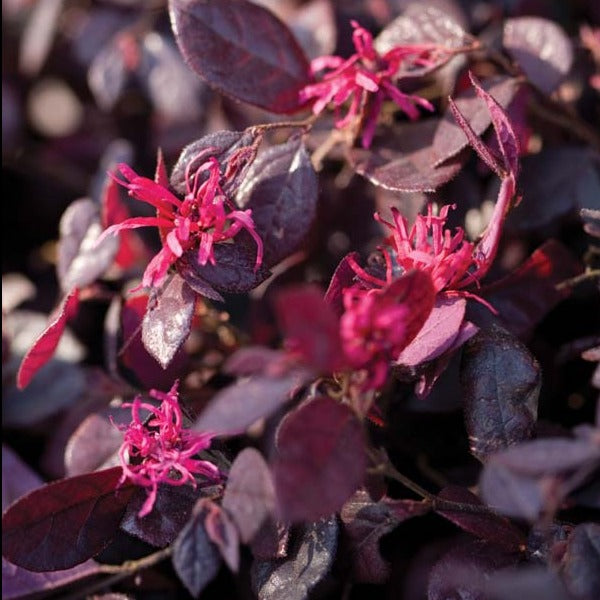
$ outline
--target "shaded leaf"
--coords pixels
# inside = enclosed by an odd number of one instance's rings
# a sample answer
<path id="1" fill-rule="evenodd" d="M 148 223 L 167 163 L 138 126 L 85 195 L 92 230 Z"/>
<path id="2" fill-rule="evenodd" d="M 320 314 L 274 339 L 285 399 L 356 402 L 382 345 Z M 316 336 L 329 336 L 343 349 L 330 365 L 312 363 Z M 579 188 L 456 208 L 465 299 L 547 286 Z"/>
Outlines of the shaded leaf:
<path id="1" fill-rule="evenodd" d="M 510 54 L 518 63 L 532 83 L 544 92 L 548 94 L 554 90 L 570 70 L 573 59 L 573 51 L 571 43 L 565 32 L 555 22 L 539 17 L 530 16 L 507 19 L 504 24 L 503 37 L 503 44 Z"/>
<path id="2" fill-rule="evenodd" d="M 106 237 L 98 246 L 96 242 L 103 229 L 100 219 L 100 210 L 96 203 L 86 197 L 74 202 L 67 208 L 62 217 L 59 226 L 60 238 L 58 246 L 57 271 L 62 290 L 66 293 L 75 287 L 82 288 L 92 283 L 104 273 L 113 262 L 119 248 L 119 239 L 113 236 Z"/>
<path id="3" fill-rule="evenodd" d="M 120 526 L 126 532 L 156 547 L 163 548 L 173 542 L 190 518 L 194 506 L 199 497 L 199 491 L 194 489 L 190 485 L 176 486 L 160 484 L 152 512 L 141 518 L 139 516 L 139 512 L 147 498 L 147 491 L 141 488 L 137 489 L 127 507 Z"/>
<path id="4" fill-rule="evenodd" d="M 435 510 L 441 515 L 465 531 L 497 545 L 510 552 L 517 552 L 526 547 L 526 536 L 507 519 L 492 513 L 480 514 L 461 511 Z M 483 506 L 483 502 L 474 494 L 467 489 L 459 486 L 448 486 L 439 491 L 438 498 L 464 504 Z"/>
<path id="5" fill-rule="evenodd" d="M 592 600 L 597 597 L 600 586 L 600 523 L 583 523 L 575 527 L 569 537 L 565 554 L 562 561 L 561 568 L 563 579 L 569 591 L 575 598 L 583 600 Z"/>
<path id="6" fill-rule="evenodd" d="M 19 498 L 25 494 L 43 485 L 42 479 L 10 448 L 2 444 L 2 511 Z"/>
<path id="7" fill-rule="evenodd" d="M 436 157 L 431 145 L 439 122 L 436 118 L 421 121 L 403 124 L 378 137 L 376 136 L 370 149 L 352 148 L 349 153 L 349 160 L 356 172 L 368 179 L 373 184 L 390 190 L 402 192 L 425 191 L 433 191 L 454 177 L 462 167 L 466 156 L 458 155 L 460 148 L 446 158 L 453 158 L 436 167 Z M 466 139 L 461 149 L 467 145 Z"/>
<path id="8" fill-rule="evenodd" d="M 181 264 L 177 262 L 176 267 L 180 275 L 185 281 L 185 282 L 195 293 L 214 301 L 224 302 L 224 297 L 210 285 L 202 279 L 198 273 L 188 264 Z"/>
<path id="9" fill-rule="evenodd" d="M 250 167 L 237 195 L 237 202 L 243 209 L 252 209 L 252 216 L 256 229 L 264 244 L 264 261 L 267 266 L 272 266 L 295 251 L 305 239 L 315 218 L 318 192 L 317 177 L 301 137 L 293 137 L 285 143 L 269 148 L 254 161 Z"/>
<path id="10" fill-rule="evenodd" d="M 36 373 L 52 356 L 57 347 L 69 319 L 74 317 L 77 311 L 79 302 L 79 290 L 75 287 L 65 297 L 57 308 L 49 317 L 47 327 L 39 336 L 23 358 L 17 376 L 17 385 L 21 390 L 28 385 Z"/>
<path id="11" fill-rule="evenodd" d="M 227 374 L 239 376 L 247 376 L 265 374 L 269 374 L 270 370 L 276 371 L 281 364 L 286 360 L 287 356 L 284 351 L 271 349 L 264 346 L 247 346 L 238 349 L 227 359 L 223 367 L 223 371 Z"/>
<path id="12" fill-rule="evenodd" d="M 159 291 L 156 298 L 149 306 L 144 317 L 142 327 L 142 341 L 146 349 L 159 363 L 163 369 L 167 368 L 189 335 L 191 328 L 196 299 L 192 290 L 180 276 L 174 275 L 164 288 Z"/>
<path id="13" fill-rule="evenodd" d="M 222 505 L 232 517 L 240 533 L 240 538 L 243 543 L 249 544 L 268 519 L 273 517 L 276 512 L 276 495 L 271 473 L 268 466 L 260 453 L 252 448 L 245 448 L 236 458 L 231 467 Z"/>
<path id="14" fill-rule="evenodd" d="M 169 0 L 171 22 L 179 48 L 190 67 L 213 88 L 231 97 L 277 113 L 293 112 L 301 108 L 298 92 L 310 79 L 308 61 L 289 29 L 268 10 L 244 0 Z M 238 76 L 242 68 L 244 77 Z"/>
<path id="15" fill-rule="evenodd" d="M 340 509 L 346 499 L 362 484 L 365 474 L 366 464 L 364 432 L 361 424 L 349 408 L 328 397 L 321 397 L 306 404 L 287 416 L 279 428 L 277 441 L 278 451 L 274 466 L 274 475 L 280 509 L 285 519 L 291 521 L 314 520 L 331 514 Z"/>
<path id="16" fill-rule="evenodd" d="M 226 511 L 209 499 L 205 499 L 203 505 L 207 511 L 205 522 L 205 528 L 209 538 L 217 547 L 226 564 L 233 572 L 237 572 L 239 568 L 240 555 L 239 550 L 239 536 L 238 531 L 234 523 Z"/>
<path id="17" fill-rule="evenodd" d="M 306 374 L 300 371 L 296 371 L 284 376 L 276 378 L 272 377 L 260 376 L 241 381 L 224 389 L 215 395 L 203 411 L 194 425 L 194 429 L 201 431 L 208 431 L 217 434 L 226 434 L 233 435 L 241 433 L 258 419 L 268 416 L 291 399 L 291 394 L 303 381 Z"/>
<path id="18" fill-rule="evenodd" d="M 209 538 L 204 525 L 207 512 L 203 507 L 201 499 L 195 507 L 193 515 L 181 532 L 174 543 L 172 561 L 178 576 L 192 595 L 198 597 L 207 584 L 215 577 L 219 570 L 221 562 L 219 551 Z"/>
<path id="19" fill-rule="evenodd" d="M 337 550 L 339 526 L 335 517 L 331 517 L 305 526 L 303 531 L 292 544 L 287 558 L 282 560 L 255 562 L 252 568 L 252 582 L 253 588 L 259 600 L 304 600 L 308 598 L 311 591 L 328 573 L 332 565 Z"/>
<path id="20" fill-rule="evenodd" d="M 349 287 L 354 281 L 356 274 L 354 270 L 351 266 L 351 261 L 359 262 L 359 255 L 356 251 L 348 254 L 340 261 L 333 274 L 327 290 L 324 297 L 325 302 L 330 305 L 338 316 L 342 315 L 344 311 L 343 302 L 343 293 L 344 288 Z"/>
<path id="21" fill-rule="evenodd" d="M 4 513 L 2 521 L 2 539 L 3 555 L 13 563 L 32 571 L 47 571 L 67 569 L 81 563 L 97 554 L 109 544 L 115 534 L 124 510 L 135 488 L 127 484 L 117 488 L 123 471 L 120 467 L 96 472 L 54 482 L 32 492 L 20 499 Z"/>
<path id="22" fill-rule="evenodd" d="M 467 137 L 456 121 L 450 106 L 446 111 L 435 132 L 433 139 L 430 159 L 435 165 L 439 165 L 448 159 L 455 156 L 468 145 Z M 481 135 L 493 121 L 486 104 L 481 102 L 475 89 L 471 88 L 453 99 L 456 106 L 477 136 Z M 481 84 L 483 90 L 489 94 L 504 108 L 508 106 L 516 93 L 518 87 L 515 79 L 504 76 L 496 76 L 484 80 Z"/>
<path id="23" fill-rule="evenodd" d="M 537 404 L 541 382 L 539 365 L 524 345 L 505 330 L 495 327 L 487 331 L 480 330 L 464 347 L 461 365 L 461 380 L 466 426 L 469 436 L 471 453 L 483 461 L 492 453 L 528 438 L 532 435 L 537 416 Z"/>

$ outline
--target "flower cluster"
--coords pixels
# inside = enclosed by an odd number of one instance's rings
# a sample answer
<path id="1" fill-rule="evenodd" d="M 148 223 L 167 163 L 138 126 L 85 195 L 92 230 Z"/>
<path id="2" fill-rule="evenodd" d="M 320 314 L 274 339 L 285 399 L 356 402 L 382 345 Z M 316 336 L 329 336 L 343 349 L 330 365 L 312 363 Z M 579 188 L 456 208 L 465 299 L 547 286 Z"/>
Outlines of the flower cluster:
<path id="1" fill-rule="evenodd" d="M 119 454 L 123 472 L 123 480 L 128 479 L 136 484 L 147 488 L 148 496 L 139 513 L 140 518 L 150 513 L 154 505 L 160 483 L 178 486 L 189 483 L 196 487 L 195 475 L 202 475 L 213 480 L 219 479 L 219 470 L 211 462 L 192 458 L 197 454 L 210 446 L 212 434 L 195 432 L 183 428 L 182 414 L 178 399 L 178 381 L 176 381 L 168 393 L 151 390 L 150 396 L 161 401 L 160 407 L 143 401 L 139 395 L 131 402 L 123 405 L 131 408 L 132 420 L 129 426 L 119 426 L 124 433 L 124 439 Z M 144 422 L 141 411 L 148 411 L 151 415 L 148 421 Z"/>
<path id="2" fill-rule="evenodd" d="M 99 241 L 106 235 L 133 228 L 153 226 L 159 229 L 163 246 L 150 262 L 145 270 L 142 283 L 143 287 L 157 287 L 162 284 L 170 267 L 187 251 L 197 247 L 197 260 L 200 265 L 215 264 L 214 244 L 232 239 L 243 229 L 250 233 L 257 246 L 255 269 L 262 265 L 263 243 L 255 228 L 250 209 L 240 210 L 228 199 L 220 184 L 221 174 L 219 162 L 211 156 L 191 173 L 194 160 L 188 162 L 185 173 L 186 195 L 182 201 L 168 190 L 166 185 L 138 175 L 126 164 L 119 164 L 117 170 L 126 180 L 114 178 L 120 184 L 127 188 L 130 196 L 153 206 L 157 212 L 156 217 L 139 217 L 127 219 L 106 229 Z"/>
<path id="3" fill-rule="evenodd" d="M 390 98 L 412 121 L 419 117 L 418 105 L 433 112 L 433 107 L 429 101 L 418 96 L 403 93 L 396 86 L 393 80 L 403 63 L 408 62 L 414 65 L 430 63 L 429 55 L 437 48 L 431 44 L 398 46 L 382 54 L 378 53 L 374 47 L 372 34 L 352 20 L 353 31 L 353 41 L 356 52 L 346 60 L 338 56 L 324 56 L 314 59 L 311 64 L 311 70 L 314 76 L 321 74 L 319 82 L 305 86 L 300 92 L 300 99 L 303 103 L 314 99 L 313 114 L 318 115 L 331 103 L 338 109 L 349 100 L 350 106 L 345 116 L 337 120 L 336 127 L 341 129 L 347 126 L 358 116 L 363 120 L 362 146 L 368 148 L 372 142 L 379 113 L 385 100 Z"/>

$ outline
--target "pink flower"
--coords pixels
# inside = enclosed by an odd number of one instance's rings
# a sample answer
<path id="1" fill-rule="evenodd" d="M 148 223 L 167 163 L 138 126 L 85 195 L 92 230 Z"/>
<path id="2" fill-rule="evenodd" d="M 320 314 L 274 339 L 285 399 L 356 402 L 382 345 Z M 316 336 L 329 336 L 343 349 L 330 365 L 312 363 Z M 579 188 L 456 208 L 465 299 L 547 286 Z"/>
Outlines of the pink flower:
<path id="1" fill-rule="evenodd" d="M 308 85 L 300 91 L 300 100 L 304 102 L 315 99 L 312 109 L 314 114 L 318 115 L 332 102 L 337 109 L 350 99 L 350 106 L 345 116 L 337 120 L 336 127 L 343 128 L 350 124 L 358 115 L 364 122 L 362 140 L 363 147 L 368 148 L 372 142 L 379 113 L 385 99 L 392 99 L 410 119 L 415 120 L 419 117 L 418 105 L 430 111 L 434 110 L 430 102 L 420 97 L 403 93 L 392 82 L 403 62 L 408 62 L 413 65 L 431 63 L 429 56 L 439 48 L 431 44 L 406 46 L 397 46 L 381 55 L 374 48 L 372 35 L 355 21 L 350 22 L 354 29 L 353 40 L 357 52 L 346 60 L 338 56 L 323 56 L 311 61 L 311 72 L 316 75 L 324 71 L 320 82 Z"/>
<path id="2" fill-rule="evenodd" d="M 242 229 L 246 229 L 254 239 L 257 249 L 255 269 L 262 264 L 263 246 L 262 241 L 255 229 L 250 210 L 238 210 L 225 194 L 220 185 L 221 174 L 219 162 L 211 156 L 191 174 L 194 159 L 188 163 L 185 174 L 186 194 L 182 201 L 168 190 L 166 180 L 160 183 L 138 175 L 126 164 L 120 163 L 116 169 L 126 180 L 114 179 L 129 190 L 129 195 L 155 207 L 157 211 L 156 217 L 139 217 L 127 219 L 106 229 L 99 241 L 105 236 L 124 230 L 151 226 L 158 227 L 163 246 L 150 262 L 145 270 L 142 283 L 143 287 L 159 287 L 163 282 L 169 269 L 186 251 L 197 248 L 197 260 L 200 265 L 215 264 L 214 244 L 230 240 Z"/>
<path id="3" fill-rule="evenodd" d="M 146 515 L 152 510 L 160 483 L 178 486 L 188 483 L 196 487 L 195 475 L 202 475 L 213 480 L 219 480 L 219 470 L 210 462 L 193 458 L 197 453 L 210 447 L 212 434 L 195 432 L 183 428 L 181 409 L 178 400 L 178 381 L 176 381 L 169 392 L 165 393 L 154 390 L 150 391 L 150 396 L 162 402 L 159 407 L 141 400 L 141 396 L 137 396 L 132 403 L 124 404 L 123 407 L 131 407 L 132 419 L 130 425 L 118 427 L 124 432 L 124 440 L 119 452 L 123 473 L 122 480 L 128 479 L 136 484 L 147 488 L 148 496 L 139 513 L 140 518 Z M 148 422 L 144 423 L 140 411 L 149 411 L 152 416 Z"/>

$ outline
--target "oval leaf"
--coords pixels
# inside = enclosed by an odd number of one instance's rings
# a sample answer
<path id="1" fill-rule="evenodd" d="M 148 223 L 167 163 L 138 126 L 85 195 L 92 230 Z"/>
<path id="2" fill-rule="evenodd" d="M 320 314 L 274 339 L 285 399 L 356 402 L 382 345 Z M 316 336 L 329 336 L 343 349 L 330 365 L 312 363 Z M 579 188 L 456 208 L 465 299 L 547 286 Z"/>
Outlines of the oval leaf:
<path id="1" fill-rule="evenodd" d="M 537 403 L 541 382 L 541 375 L 538 363 L 523 344 L 506 331 L 498 327 L 485 331 L 481 330 L 465 345 L 461 366 L 461 378 L 466 426 L 469 435 L 471 452 L 480 460 L 484 460 L 490 454 L 526 439 L 532 435 L 537 415 Z"/>
<path id="2" fill-rule="evenodd" d="M 273 468 L 280 509 L 285 519 L 292 521 L 315 520 L 333 513 L 340 509 L 344 502 L 363 482 L 366 466 L 364 431 L 361 424 L 349 408 L 327 397 L 322 397 L 302 406 L 283 421 L 278 433 L 278 454 Z"/>
<path id="3" fill-rule="evenodd" d="M 119 466 L 111 469 L 92 473 L 51 483 L 30 493 L 19 500 L 4 513 L 2 521 L 2 539 L 3 555 L 14 564 L 36 572 L 66 569 L 81 563 L 97 554 L 109 544 L 117 529 L 125 508 L 135 488 L 131 485 L 118 486 L 123 471 Z"/>
<path id="4" fill-rule="evenodd" d="M 243 209 L 252 209 L 252 217 L 258 233 L 263 240 L 265 265 L 271 266 L 293 253 L 305 239 L 315 218 L 318 192 L 317 177 L 303 142 L 300 138 L 292 138 L 285 143 L 269 148 L 251 165 L 237 195 L 237 202 Z"/>
<path id="5" fill-rule="evenodd" d="M 294 112 L 300 108 L 299 90 L 309 82 L 309 63 L 302 50 L 287 27 L 268 10 L 245 0 L 170 0 L 169 4 L 171 21 L 177 42 L 186 61 L 192 69 L 212 87 L 229 96 L 276 113 Z"/>

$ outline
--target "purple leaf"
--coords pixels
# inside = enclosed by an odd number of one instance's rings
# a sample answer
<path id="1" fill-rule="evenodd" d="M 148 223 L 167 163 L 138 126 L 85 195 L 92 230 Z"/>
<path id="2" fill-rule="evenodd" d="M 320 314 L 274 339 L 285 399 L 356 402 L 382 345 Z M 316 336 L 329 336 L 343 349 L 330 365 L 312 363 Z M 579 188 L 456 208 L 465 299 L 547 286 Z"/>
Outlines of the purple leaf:
<path id="1" fill-rule="evenodd" d="M 541 380 L 539 365 L 524 345 L 505 330 L 495 327 L 488 331 L 481 330 L 466 345 L 463 351 L 461 367 L 461 379 L 466 428 L 469 435 L 471 452 L 482 461 L 492 453 L 528 438 L 532 435 L 537 415 L 537 404 Z"/>
<path id="2" fill-rule="evenodd" d="M 362 484 L 365 474 L 366 464 L 364 432 L 361 424 L 349 408 L 328 397 L 321 397 L 306 404 L 287 416 L 278 430 L 278 451 L 274 466 L 275 481 L 280 509 L 285 519 L 291 521 L 315 520 L 333 513 L 340 509 L 346 499 Z"/>
<path id="3" fill-rule="evenodd" d="M 306 376 L 305 372 L 296 371 L 281 377 L 271 377 L 261 376 L 241 381 L 217 393 L 203 411 L 194 426 L 194 430 L 207 431 L 223 435 L 233 435 L 241 433 L 257 420 L 268 416 L 291 399 L 291 394 L 304 380 Z"/>
<path id="4" fill-rule="evenodd" d="M 162 548 L 167 546 L 174 541 L 190 518 L 194 505 L 198 499 L 199 492 L 188 485 L 178 486 L 163 484 L 158 487 L 156 500 L 152 511 L 141 519 L 138 514 L 147 498 L 147 493 L 145 489 L 137 489 L 127 507 L 120 527 L 126 532 L 156 547 Z"/>
<path id="5" fill-rule="evenodd" d="M 196 299 L 195 295 L 191 289 L 181 277 L 174 275 L 164 288 L 158 291 L 156 299 L 150 302 L 142 323 L 142 341 L 146 349 L 159 363 L 163 369 L 167 368 L 189 335 L 191 329 Z"/>
<path id="6" fill-rule="evenodd" d="M 222 295 L 200 277 L 193 267 L 188 264 L 180 264 L 179 261 L 176 265 L 179 275 L 184 279 L 187 286 L 193 290 L 197 294 L 214 301 L 223 302 L 225 301 Z"/>
<path id="7" fill-rule="evenodd" d="M 227 566 L 234 572 L 238 572 L 240 559 L 239 550 L 239 536 L 238 531 L 234 523 L 226 511 L 209 499 L 205 499 L 203 505 L 207 509 L 207 514 L 205 520 L 205 528 L 209 538 L 217 547 Z"/>
<path id="8" fill-rule="evenodd" d="M 68 477 L 89 473 L 99 469 L 117 465 L 118 461 L 115 456 L 123 440 L 123 435 L 109 419 L 99 413 L 93 413 L 84 419 L 70 438 L 65 449 L 65 470 Z M 111 459 L 117 461 L 110 464 Z"/>
<path id="9" fill-rule="evenodd" d="M 280 365 L 286 361 L 287 355 L 284 351 L 271 349 L 264 346 L 245 346 L 235 351 L 226 361 L 223 367 L 223 371 L 227 374 L 239 376 L 246 376 L 268 374 L 271 369 L 276 370 Z"/>
<path id="10" fill-rule="evenodd" d="M 448 159 L 455 156 L 468 145 L 468 140 L 461 127 L 457 124 L 450 106 L 439 123 L 433 139 L 431 160 L 435 165 L 439 165 Z M 456 106 L 477 136 L 481 135 L 492 122 L 492 116 L 489 111 L 487 105 L 481 102 L 475 89 L 471 88 L 454 99 Z M 483 89 L 494 98 L 499 105 L 506 108 L 510 103 L 516 93 L 518 87 L 515 79 L 503 76 L 497 76 L 484 80 L 481 85 Z"/>
<path id="11" fill-rule="evenodd" d="M 131 485 L 118 486 L 122 471 L 119 467 L 83 475 L 51 483 L 30 493 L 19 500 L 4 513 L 2 521 L 2 539 L 3 555 L 11 562 L 32 571 L 49 571 L 67 569 L 81 563 L 97 554 L 109 544 L 116 532 L 124 510 L 135 488 Z"/>
<path id="12" fill-rule="evenodd" d="M 92 283 L 102 275 L 113 262 L 119 248 L 119 239 L 114 236 L 107 237 L 97 246 L 96 241 L 102 232 L 103 228 L 100 221 L 100 209 L 92 200 L 85 198 L 73 202 L 64 213 L 60 222 L 60 240 L 58 245 L 57 270 L 62 289 L 65 293 L 75 287 L 82 288 Z"/>
<path id="13" fill-rule="evenodd" d="M 570 289 L 558 290 L 555 285 L 579 274 L 582 268 L 565 246 L 555 240 L 548 240 L 539 248 L 515 271 L 491 285 L 484 288 L 481 293 L 498 311 L 506 327 L 515 335 L 521 337 L 527 336 L 540 321 L 562 300 L 570 294 Z"/>
<path id="14" fill-rule="evenodd" d="M 439 295 L 436 299 L 434 307 L 417 336 L 400 354 L 396 360 L 397 364 L 415 367 L 427 361 L 435 359 L 453 346 L 459 333 L 464 317 L 467 301 L 463 298 L 449 298 Z"/>
<path id="15" fill-rule="evenodd" d="M 207 584 L 215 577 L 219 570 L 221 562 L 219 551 L 209 538 L 205 528 L 206 512 L 201 499 L 194 509 L 193 515 L 181 532 L 174 543 L 172 561 L 178 576 L 192 595 L 198 597 Z"/>
<path id="16" fill-rule="evenodd" d="M 526 545 L 526 539 L 524 534 L 505 518 L 492 513 L 486 514 L 480 514 L 461 511 L 435 510 L 441 515 L 465 531 L 472 534 L 481 539 L 494 543 L 509 552 L 520 552 Z M 457 486 L 449 486 L 442 489 L 438 495 L 440 499 L 467 504 L 483 506 L 482 500 L 467 489 Z"/>
<path id="17" fill-rule="evenodd" d="M 370 149 L 354 148 L 350 150 L 349 159 L 353 168 L 373 184 L 390 190 L 402 192 L 425 191 L 433 191 L 454 177 L 462 167 L 465 157 L 462 155 L 456 156 L 460 149 L 447 158 L 455 157 L 441 165 L 436 166 L 436 156 L 432 148 L 432 141 L 440 120 L 428 119 L 412 123 L 404 123 L 383 135 L 375 138 Z M 466 146 L 466 141 L 462 146 Z"/>
<path id="18" fill-rule="evenodd" d="M 177 43 L 188 65 L 213 88 L 231 97 L 277 113 L 288 113 L 297 111 L 301 107 L 298 92 L 310 79 L 308 61 L 289 29 L 268 10 L 244 0 L 170 0 L 169 4 L 171 21 Z M 238 75 L 243 71 L 243 78 Z"/>
<path id="19" fill-rule="evenodd" d="M 340 262 L 334 272 L 324 297 L 325 302 L 331 306 L 338 317 L 342 315 L 344 311 L 343 304 L 343 293 L 344 288 L 349 287 L 354 281 L 356 274 L 354 270 L 351 266 L 351 261 L 359 262 L 359 255 L 356 251 L 346 255 Z"/>
<path id="20" fill-rule="evenodd" d="M 252 569 L 252 586 L 259 600 L 306 600 L 312 590 L 327 574 L 331 568 L 337 551 L 339 526 L 335 517 L 306 525 L 300 536 L 293 542 L 287 558 L 283 561 L 279 560 L 259 562 L 254 563 Z"/>
<path id="21" fill-rule="evenodd" d="M 68 320 L 76 314 L 79 302 L 79 290 L 75 288 L 68 293 L 54 312 L 50 315 L 48 324 L 46 328 L 36 340 L 24 357 L 21 363 L 17 377 L 17 386 L 21 389 L 26 387 L 39 369 L 51 358 L 59 342 Z"/>
<path id="22" fill-rule="evenodd" d="M 520 17 L 505 20 L 503 38 L 503 45 L 517 62 L 534 85 L 547 94 L 551 93 L 569 72 L 573 61 L 573 51 L 571 43 L 564 31 L 554 22 L 538 17 Z"/>
<path id="23" fill-rule="evenodd" d="M 20 458 L 12 449 L 2 444 L 2 511 L 19 498 L 29 492 L 42 486 L 44 481 L 25 463 Z"/>
<path id="24" fill-rule="evenodd" d="M 230 514 L 240 533 L 240 538 L 243 543 L 250 543 L 264 524 L 275 515 L 277 502 L 273 480 L 268 466 L 259 452 L 252 448 L 245 448 L 236 458 L 231 467 L 222 503 L 224 509 Z"/>
<path id="25" fill-rule="evenodd" d="M 318 192 L 317 177 L 301 137 L 293 137 L 285 143 L 267 149 L 250 167 L 237 195 L 237 202 L 243 209 L 252 209 L 252 216 L 256 229 L 264 244 L 264 261 L 267 266 L 271 266 L 293 253 L 304 241 L 315 219 Z"/>
<path id="26" fill-rule="evenodd" d="M 564 583 L 573 597 L 583 600 L 592 600 L 597 597 L 600 586 L 600 525 L 596 523 L 583 523 L 574 528 L 568 539 L 566 551 L 561 564 L 561 569 Z"/>
<path id="27" fill-rule="evenodd" d="M 344 530 L 349 539 L 352 564 L 352 571 L 353 579 L 362 583 L 382 583 L 387 580 L 391 572 L 390 564 L 382 557 L 379 546 L 380 539 L 406 519 L 424 514 L 430 510 L 430 505 L 412 500 L 392 500 L 385 498 L 375 503 L 364 490 L 359 490 L 344 504 L 340 515 Z"/>

